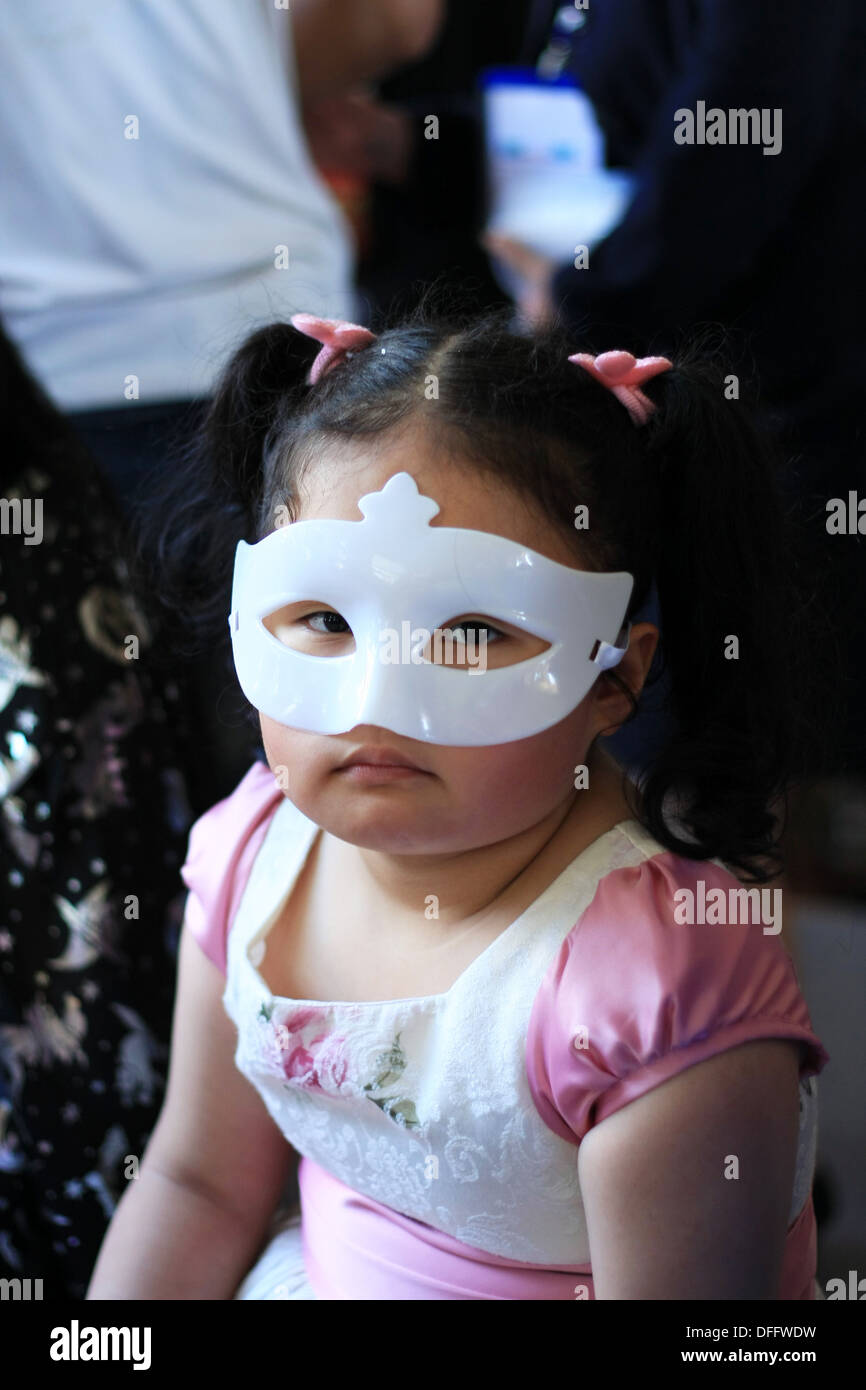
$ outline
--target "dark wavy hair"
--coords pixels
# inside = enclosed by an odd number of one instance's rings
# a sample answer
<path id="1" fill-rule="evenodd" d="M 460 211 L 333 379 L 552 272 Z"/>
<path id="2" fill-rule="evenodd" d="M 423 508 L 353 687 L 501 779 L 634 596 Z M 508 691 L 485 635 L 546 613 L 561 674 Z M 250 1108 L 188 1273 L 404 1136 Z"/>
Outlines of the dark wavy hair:
<path id="1" fill-rule="evenodd" d="M 786 787 L 809 771 L 817 749 L 808 587 L 796 560 L 800 542 L 780 497 L 772 448 L 744 402 L 728 398 L 725 360 L 693 345 L 676 354 L 673 369 L 651 379 L 644 388 L 657 408 L 646 425 L 635 427 L 619 400 L 566 358 L 577 349 L 594 350 L 557 325 L 532 333 L 515 328 L 510 308 L 469 316 L 436 305 L 428 295 L 413 312 L 310 387 L 304 380 L 319 345 L 281 321 L 252 333 L 229 361 L 208 409 L 200 436 L 150 504 L 139 526 L 133 574 L 161 609 L 169 637 L 186 656 L 219 642 L 229 652 L 227 620 L 236 541 L 260 539 L 273 528 L 278 507 L 297 516 L 300 479 L 323 441 L 372 439 L 411 421 L 432 431 L 438 444 L 538 505 L 568 539 L 582 568 L 629 571 L 634 577 L 630 618 L 656 593 L 661 613 L 658 669 L 666 670 L 674 732 L 630 793 L 635 814 L 664 847 L 692 859 L 720 858 L 749 881 L 764 882 L 777 873 Z M 589 529 L 574 529 L 575 505 L 589 506 Z M 731 636 L 740 644 L 737 659 L 725 654 Z"/>

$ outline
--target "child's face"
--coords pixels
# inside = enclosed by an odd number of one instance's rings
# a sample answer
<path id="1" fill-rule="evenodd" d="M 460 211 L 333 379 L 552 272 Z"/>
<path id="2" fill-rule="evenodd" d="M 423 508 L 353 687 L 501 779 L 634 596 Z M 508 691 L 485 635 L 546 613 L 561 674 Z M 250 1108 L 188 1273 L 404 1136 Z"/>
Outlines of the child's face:
<path id="1" fill-rule="evenodd" d="M 626 718 L 630 708 L 626 697 L 602 677 L 568 718 L 530 738 L 487 746 L 444 746 L 400 736 L 382 727 L 361 724 L 346 733 L 327 735 L 297 730 L 260 714 L 263 742 L 270 767 L 301 812 L 336 837 L 363 847 L 387 852 L 432 853 L 473 849 L 513 836 L 538 823 L 574 796 L 575 766 L 586 762 L 595 736 Z M 557 562 L 579 569 L 563 535 L 514 492 L 435 449 L 425 433 L 415 428 L 357 449 L 328 444 L 304 477 L 297 519 L 362 520 L 357 500 L 366 493 L 379 491 L 396 472 L 410 470 L 421 493 L 436 499 L 441 509 L 429 524 L 487 531 L 529 547 Z M 292 645 L 338 656 L 354 648 L 351 632 L 328 634 L 328 626 L 339 629 L 341 624 L 321 620 L 306 634 L 303 615 L 323 612 L 322 603 L 294 604 L 266 624 L 272 629 L 281 620 L 294 622 Z M 338 769 L 360 746 L 372 744 L 400 752 L 427 774 L 367 783 Z M 525 660 L 550 644 L 486 614 L 454 614 L 449 621 L 487 618 L 504 637 L 487 636 L 487 667 Z M 642 644 L 651 659 L 654 640 Z M 629 683 L 639 688 L 645 670 Z"/>

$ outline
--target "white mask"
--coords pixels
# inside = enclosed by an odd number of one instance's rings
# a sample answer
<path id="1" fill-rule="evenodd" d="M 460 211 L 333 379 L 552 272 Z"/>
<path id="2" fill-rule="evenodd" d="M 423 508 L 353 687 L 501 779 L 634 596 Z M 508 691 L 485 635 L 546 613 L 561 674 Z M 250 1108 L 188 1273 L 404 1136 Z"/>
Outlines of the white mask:
<path id="1" fill-rule="evenodd" d="M 241 540 L 236 551 L 229 622 L 236 670 L 244 694 L 256 709 L 288 727 L 325 734 L 343 733 L 361 724 L 385 728 L 401 736 L 443 745 L 484 746 L 527 738 L 558 723 L 576 708 L 602 671 L 618 664 L 628 646 L 628 625 L 623 623 L 634 579 L 629 573 L 593 573 L 561 565 L 518 543 L 488 532 L 428 525 L 441 508 L 422 494 L 405 470 L 391 477 L 380 492 L 365 494 L 359 501 L 363 522 L 327 519 L 300 521 L 282 526 L 252 546 Z M 420 658 L 430 638 L 463 613 L 508 623 L 552 644 L 539 654 L 507 666 L 470 665 L 473 647 L 467 641 L 458 665 Z M 351 630 L 355 650 L 334 657 L 294 650 L 264 626 L 263 620 L 284 606 L 305 601 L 335 609 Z"/>

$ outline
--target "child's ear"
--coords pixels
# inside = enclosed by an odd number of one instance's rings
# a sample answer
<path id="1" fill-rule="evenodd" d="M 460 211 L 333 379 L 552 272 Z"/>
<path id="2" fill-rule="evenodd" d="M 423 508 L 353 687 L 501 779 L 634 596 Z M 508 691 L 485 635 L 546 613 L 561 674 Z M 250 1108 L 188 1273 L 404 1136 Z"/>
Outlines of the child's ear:
<path id="1" fill-rule="evenodd" d="M 610 672 L 603 674 L 597 683 L 594 692 L 594 711 L 598 720 L 597 733 L 611 736 L 631 715 L 633 707 L 627 695 L 620 686 L 626 686 L 637 701 L 650 669 L 659 639 L 659 629 L 653 624 L 644 622 L 632 625 L 628 649 L 618 665 Z M 610 679 L 613 674 L 618 680 Z"/>

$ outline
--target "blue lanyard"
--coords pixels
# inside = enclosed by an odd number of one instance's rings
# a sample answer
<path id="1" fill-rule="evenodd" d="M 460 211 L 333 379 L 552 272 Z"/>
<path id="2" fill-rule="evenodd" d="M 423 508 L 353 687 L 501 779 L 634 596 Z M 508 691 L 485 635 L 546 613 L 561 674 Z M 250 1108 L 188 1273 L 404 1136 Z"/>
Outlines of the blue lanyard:
<path id="1" fill-rule="evenodd" d="M 587 16 L 586 9 L 578 8 L 575 3 L 559 6 L 554 15 L 547 43 L 536 61 L 536 74 L 543 81 L 556 81 L 561 75 L 570 55 L 572 38 L 586 23 Z"/>

